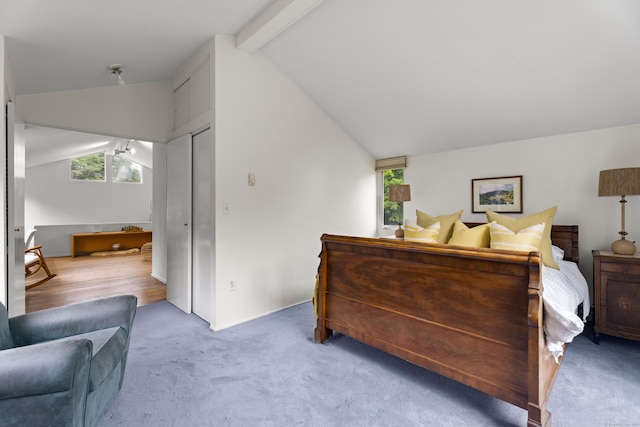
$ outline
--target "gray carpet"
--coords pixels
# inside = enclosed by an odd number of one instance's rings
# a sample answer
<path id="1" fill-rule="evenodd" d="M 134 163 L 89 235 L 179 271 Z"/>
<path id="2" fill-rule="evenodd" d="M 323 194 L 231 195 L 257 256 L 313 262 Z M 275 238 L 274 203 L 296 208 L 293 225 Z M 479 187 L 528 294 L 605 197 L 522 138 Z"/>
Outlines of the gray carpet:
<path id="1" fill-rule="evenodd" d="M 218 332 L 211 331 L 206 323 L 194 315 L 186 315 L 168 303 L 163 302 L 138 308 L 123 389 L 102 419 L 101 427 L 118 426 L 473 426 L 526 426 L 526 411 L 449 380 L 340 335 L 335 336 L 323 345 L 313 342 L 313 315 L 311 303 L 304 303 L 260 319 Z M 640 343 L 606 336 L 601 337 L 600 345 L 595 345 L 586 333 L 570 346 L 558 376 L 548 405 L 554 426 L 640 426 Z"/>

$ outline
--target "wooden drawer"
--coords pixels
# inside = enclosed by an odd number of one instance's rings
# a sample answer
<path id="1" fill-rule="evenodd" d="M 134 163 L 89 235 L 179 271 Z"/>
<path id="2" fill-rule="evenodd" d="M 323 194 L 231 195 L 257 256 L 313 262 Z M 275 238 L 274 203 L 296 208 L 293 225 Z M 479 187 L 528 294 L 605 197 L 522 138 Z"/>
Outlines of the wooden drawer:
<path id="1" fill-rule="evenodd" d="M 636 263 L 622 262 L 610 261 L 606 259 L 602 259 L 600 263 L 600 271 L 603 273 L 612 273 L 630 275 L 635 275 L 640 276 L 640 264 Z"/>
<path id="2" fill-rule="evenodd" d="M 600 333 L 629 339 L 640 340 L 640 254 L 635 254 L 630 256 L 618 255 L 608 251 L 593 251 L 594 271 L 594 312 L 595 316 L 594 333 L 594 342 L 599 343 Z"/>

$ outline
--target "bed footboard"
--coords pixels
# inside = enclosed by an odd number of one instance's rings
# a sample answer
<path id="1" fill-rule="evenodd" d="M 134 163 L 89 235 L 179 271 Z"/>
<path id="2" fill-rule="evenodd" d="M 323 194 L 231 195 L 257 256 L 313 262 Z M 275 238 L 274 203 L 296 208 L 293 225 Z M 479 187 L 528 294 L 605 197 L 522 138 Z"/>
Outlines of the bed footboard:
<path id="1" fill-rule="evenodd" d="M 323 235 L 318 287 L 315 297 L 317 306 L 317 322 L 314 335 L 316 341 L 323 342 L 336 331 L 459 382 L 526 409 L 530 426 L 550 425 L 551 419 L 546 403 L 558 365 L 544 347 L 540 269 L 541 261 L 539 253 L 521 254 L 513 252 L 418 244 L 392 240 Z"/>

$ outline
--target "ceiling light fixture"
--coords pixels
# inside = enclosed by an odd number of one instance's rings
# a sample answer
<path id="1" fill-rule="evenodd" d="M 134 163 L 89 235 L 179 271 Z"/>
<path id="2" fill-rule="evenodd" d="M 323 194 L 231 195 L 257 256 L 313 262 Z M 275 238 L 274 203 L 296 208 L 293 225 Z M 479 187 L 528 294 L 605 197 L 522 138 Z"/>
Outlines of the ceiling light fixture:
<path id="1" fill-rule="evenodd" d="M 126 145 L 114 149 L 114 155 L 125 154 L 128 152 L 132 155 L 135 154 L 135 150 L 136 151 L 134 147 L 129 147 L 129 144 L 133 142 L 133 140 L 129 140 Z"/>
<path id="2" fill-rule="evenodd" d="M 122 75 L 123 70 L 122 69 L 122 65 L 120 64 L 113 64 L 108 67 L 111 73 L 115 75 L 117 79 L 119 85 L 123 85 L 126 83 L 123 78 Z"/>

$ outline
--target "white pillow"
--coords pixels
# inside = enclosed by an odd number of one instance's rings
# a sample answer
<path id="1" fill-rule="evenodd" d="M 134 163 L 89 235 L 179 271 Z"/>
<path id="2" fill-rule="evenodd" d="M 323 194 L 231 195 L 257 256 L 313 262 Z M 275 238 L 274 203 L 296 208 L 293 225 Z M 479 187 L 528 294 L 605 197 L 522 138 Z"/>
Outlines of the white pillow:
<path id="1" fill-rule="evenodd" d="M 554 261 L 560 261 L 564 259 L 564 250 L 557 246 L 553 245 L 552 246 L 552 257 Z"/>

